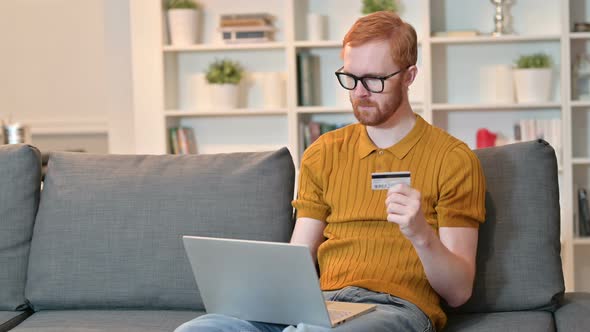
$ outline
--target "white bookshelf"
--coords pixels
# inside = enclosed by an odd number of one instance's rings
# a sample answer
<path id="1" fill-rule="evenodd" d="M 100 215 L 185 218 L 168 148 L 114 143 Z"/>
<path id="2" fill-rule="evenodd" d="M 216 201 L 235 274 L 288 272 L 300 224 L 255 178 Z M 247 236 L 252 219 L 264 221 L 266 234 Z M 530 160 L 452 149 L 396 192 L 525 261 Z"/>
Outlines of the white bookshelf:
<path id="1" fill-rule="evenodd" d="M 341 66 L 340 51 L 342 37 L 356 18 L 360 17 L 361 0 L 254 0 L 239 2 L 228 0 L 198 0 L 203 8 L 201 42 L 187 47 L 170 46 L 161 38 L 165 29 L 161 0 L 131 0 L 134 81 L 137 87 L 135 94 L 136 124 L 141 153 L 168 153 L 166 127 L 180 125 L 194 127 L 199 153 L 243 151 L 258 151 L 275 147 L 288 146 L 298 166 L 303 142 L 301 125 L 309 121 L 321 121 L 341 124 L 354 121 L 345 91 L 339 87 L 333 72 Z M 573 22 L 590 21 L 590 0 L 519 0 L 510 7 L 515 34 L 495 38 L 488 34 L 493 28 L 494 6 L 488 1 L 458 0 L 402 0 L 404 9 L 401 16 L 416 28 L 419 40 L 418 79 L 422 97 L 411 99 L 413 109 L 429 122 L 446 130 L 475 148 L 475 133 L 482 126 L 511 138 L 514 123 L 520 119 L 562 119 L 562 156 L 559 168 L 559 177 L 562 214 L 562 254 L 567 290 L 590 290 L 588 269 L 590 257 L 581 253 L 589 248 L 590 240 L 577 237 L 574 231 L 576 187 L 590 188 L 590 100 L 572 99 L 571 66 L 576 53 L 583 51 L 590 52 L 590 33 L 571 33 Z M 285 108 L 266 110 L 260 102 L 260 91 L 253 87 L 238 109 L 217 111 L 196 107 L 191 102 L 190 75 L 202 73 L 215 58 L 228 58 L 239 61 L 249 73 L 280 71 L 286 75 Z M 488 65 L 513 64 L 520 54 L 546 52 L 553 58 L 554 78 L 553 96 L 549 102 L 529 104 L 499 104 L 483 101 L 479 89 L 481 68 Z M 218 42 L 216 27 L 219 13 L 266 12 L 275 16 L 278 31 L 274 43 L 227 45 Z M 303 107 L 297 105 L 297 82 L 296 55 L 302 50 L 318 56 L 320 63 L 317 74 L 321 93 L 318 105 Z M 307 40 L 306 14 L 311 12 L 322 14 L 327 20 L 325 39 L 318 41 Z M 476 29 L 481 34 L 471 37 L 433 37 L 433 31 Z"/>

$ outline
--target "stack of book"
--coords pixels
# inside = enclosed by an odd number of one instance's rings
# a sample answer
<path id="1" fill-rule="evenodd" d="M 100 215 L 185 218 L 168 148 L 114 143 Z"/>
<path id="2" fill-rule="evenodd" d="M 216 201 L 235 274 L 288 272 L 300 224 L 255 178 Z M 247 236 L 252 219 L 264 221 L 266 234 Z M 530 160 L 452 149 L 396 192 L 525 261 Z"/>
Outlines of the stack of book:
<path id="1" fill-rule="evenodd" d="M 189 127 L 173 127 L 168 129 L 169 133 L 170 151 L 171 154 L 197 154 L 196 143 L 193 129 Z"/>
<path id="2" fill-rule="evenodd" d="M 328 132 L 345 126 L 349 124 L 332 124 L 313 121 L 310 121 L 306 124 L 302 124 L 302 128 L 304 140 L 304 150 L 309 146 L 322 135 L 327 132 Z"/>
<path id="3" fill-rule="evenodd" d="M 228 14 L 220 16 L 220 25 L 218 30 L 222 33 L 222 40 L 226 43 L 238 43 L 261 42 L 273 41 L 275 29 L 273 25 L 273 18 L 271 15 L 264 13 L 252 13 L 250 14 Z"/>

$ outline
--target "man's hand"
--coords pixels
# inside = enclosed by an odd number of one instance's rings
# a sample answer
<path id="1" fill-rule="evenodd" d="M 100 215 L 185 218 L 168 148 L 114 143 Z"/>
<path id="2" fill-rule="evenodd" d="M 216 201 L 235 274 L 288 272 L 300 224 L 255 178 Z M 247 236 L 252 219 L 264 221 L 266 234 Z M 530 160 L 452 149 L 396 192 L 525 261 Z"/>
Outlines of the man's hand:
<path id="1" fill-rule="evenodd" d="M 398 184 L 388 190 L 386 201 L 387 221 L 398 224 L 402 233 L 407 238 L 413 243 L 424 245 L 428 240 L 432 231 L 425 218 L 421 206 L 421 193 L 405 184 Z"/>

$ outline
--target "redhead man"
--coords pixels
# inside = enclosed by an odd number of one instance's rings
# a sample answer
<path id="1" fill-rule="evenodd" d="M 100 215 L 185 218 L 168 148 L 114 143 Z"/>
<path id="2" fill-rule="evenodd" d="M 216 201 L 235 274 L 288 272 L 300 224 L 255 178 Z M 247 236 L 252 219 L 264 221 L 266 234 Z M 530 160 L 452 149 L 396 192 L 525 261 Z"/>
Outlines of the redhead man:
<path id="1" fill-rule="evenodd" d="M 306 150 L 302 158 L 297 199 L 292 202 L 297 211 L 297 219 L 291 242 L 308 246 L 319 267 L 321 287 L 327 300 L 377 304 L 377 309 L 335 328 L 339 331 L 440 331 L 446 325 L 446 316 L 441 307 L 441 299 L 454 308 L 470 299 L 473 285 L 479 224 L 485 220 L 485 181 L 479 161 L 466 144 L 428 123 L 412 111 L 408 98 L 408 91 L 417 74 L 417 39 L 415 29 L 392 12 L 377 12 L 361 18 L 353 25 L 343 40 L 343 66 L 335 72 L 340 85 L 349 91 L 351 103 L 358 123 L 324 134 Z M 330 329 L 300 323 L 297 327 L 248 322 L 216 315 L 205 315 L 184 325 L 179 331 L 326 331 Z M 371 173 L 410 171 L 412 185 L 400 184 L 386 190 L 373 190 Z"/>

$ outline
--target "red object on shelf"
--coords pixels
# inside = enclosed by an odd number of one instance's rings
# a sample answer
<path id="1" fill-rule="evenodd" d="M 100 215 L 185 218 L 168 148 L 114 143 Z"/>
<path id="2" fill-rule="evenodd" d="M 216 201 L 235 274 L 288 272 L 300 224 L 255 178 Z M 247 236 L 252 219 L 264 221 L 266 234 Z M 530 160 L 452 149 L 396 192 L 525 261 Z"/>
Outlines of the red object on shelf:
<path id="1" fill-rule="evenodd" d="M 496 140 L 497 134 L 494 133 L 482 128 L 477 131 L 476 138 L 476 142 L 477 148 L 482 148 L 491 147 L 495 146 L 495 142 Z"/>

